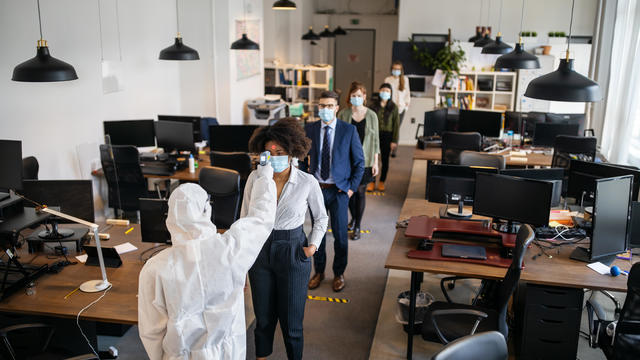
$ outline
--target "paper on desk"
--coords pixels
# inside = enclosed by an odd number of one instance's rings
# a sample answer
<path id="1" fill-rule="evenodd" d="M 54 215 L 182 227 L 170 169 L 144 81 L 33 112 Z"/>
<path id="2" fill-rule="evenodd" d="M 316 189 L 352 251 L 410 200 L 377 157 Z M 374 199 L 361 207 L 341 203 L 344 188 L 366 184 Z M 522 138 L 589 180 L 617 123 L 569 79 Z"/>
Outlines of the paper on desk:
<path id="1" fill-rule="evenodd" d="M 593 262 L 595 263 L 588 264 L 587 267 L 588 267 L 602 275 L 605 275 L 610 274 L 610 268 L 600 262 Z"/>
<path id="2" fill-rule="evenodd" d="M 136 247 L 129 242 L 128 242 L 121 244 L 114 247 L 116 250 L 118 254 L 123 254 L 129 252 L 131 252 L 137 250 L 137 247 Z"/>
<path id="3" fill-rule="evenodd" d="M 510 156 L 514 156 L 525 157 L 527 156 L 527 153 L 524 151 L 511 151 L 510 154 Z"/>
<path id="4" fill-rule="evenodd" d="M 86 254 L 82 254 L 84 255 L 80 255 L 76 256 L 76 258 L 79 262 L 84 263 L 85 263 L 88 257 L 88 255 Z"/>

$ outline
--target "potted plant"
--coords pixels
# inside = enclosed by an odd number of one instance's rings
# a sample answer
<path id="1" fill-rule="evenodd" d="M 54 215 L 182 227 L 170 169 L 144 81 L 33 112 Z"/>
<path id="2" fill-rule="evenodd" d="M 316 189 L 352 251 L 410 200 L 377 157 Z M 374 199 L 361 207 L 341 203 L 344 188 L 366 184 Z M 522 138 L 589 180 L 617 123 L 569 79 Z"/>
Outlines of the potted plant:
<path id="1" fill-rule="evenodd" d="M 455 84 L 455 79 L 460 71 L 460 68 L 466 59 L 465 54 L 460 45 L 453 41 L 447 42 L 444 48 L 440 49 L 434 56 L 425 48 L 420 48 L 411 40 L 412 48 L 412 57 L 420 63 L 420 65 L 428 69 L 440 70 L 444 74 L 443 84 Z"/>
<path id="2" fill-rule="evenodd" d="M 558 31 L 554 32 L 549 32 L 549 39 L 548 43 L 552 45 L 555 44 L 566 44 L 567 41 L 565 33 L 561 31 Z"/>
<path id="3" fill-rule="evenodd" d="M 537 32 L 533 31 L 523 31 L 520 36 L 521 36 L 524 43 L 529 45 L 538 43 L 537 34 Z"/>

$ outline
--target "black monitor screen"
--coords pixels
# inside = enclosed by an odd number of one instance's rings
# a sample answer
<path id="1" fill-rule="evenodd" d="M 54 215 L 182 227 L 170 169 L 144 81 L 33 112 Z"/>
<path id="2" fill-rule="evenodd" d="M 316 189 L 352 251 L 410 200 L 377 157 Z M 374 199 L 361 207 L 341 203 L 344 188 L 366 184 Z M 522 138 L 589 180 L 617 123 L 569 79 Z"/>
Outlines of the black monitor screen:
<path id="1" fill-rule="evenodd" d="M 0 191 L 11 189 L 14 190 L 22 190 L 22 154 L 21 141 L 7 140 L 0 140 Z"/>
<path id="2" fill-rule="evenodd" d="M 201 128 L 201 117 L 191 116 L 184 116 L 162 115 L 158 115 L 158 121 L 169 121 L 184 122 L 192 124 L 193 128 L 194 142 L 200 142 L 203 140 Z"/>
<path id="3" fill-rule="evenodd" d="M 630 247 L 635 248 L 640 247 L 640 202 L 634 201 L 633 200 L 632 205 L 630 225 L 630 236 L 629 234 L 630 242 Z"/>
<path id="4" fill-rule="evenodd" d="M 489 111 L 460 110 L 458 129 L 459 132 L 477 132 L 486 137 L 499 137 L 502 126 L 502 113 Z"/>
<path id="5" fill-rule="evenodd" d="M 542 180 L 563 180 L 564 178 L 565 168 L 542 168 L 540 169 L 509 169 L 501 170 L 500 174 L 511 176 L 521 177 L 529 179 Z"/>
<path id="6" fill-rule="evenodd" d="M 95 221 L 94 214 L 93 193 L 91 180 L 25 180 L 23 183 L 23 189 L 22 193 L 26 198 L 34 201 L 40 204 L 52 207 L 59 207 L 61 212 L 90 222 Z M 36 206 L 25 200 L 25 206 Z M 58 222 L 68 222 L 62 219 Z"/>
<path id="7" fill-rule="evenodd" d="M 431 202 L 442 203 L 451 203 L 450 199 L 451 195 L 458 195 L 462 197 L 468 205 L 473 203 L 475 188 L 475 178 L 477 173 L 497 173 L 497 169 L 493 168 L 477 167 L 442 164 L 437 165 L 429 164 L 427 174 L 427 182 L 426 199 Z"/>
<path id="8" fill-rule="evenodd" d="M 149 199 L 141 198 L 139 199 L 140 213 L 140 221 L 142 242 L 163 243 L 171 243 L 171 236 L 166 226 L 166 222 L 168 211 L 168 201 L 163 199 Z"/>
<path id="9" fill-rule="evenodd" d="M 632 180 L 632 176 L 625 176 L 621 177 L 600 179 L 596 180 L 596 187 L 593 218 L 593 227 L 591 241 L 591 259 L 593 260 L 604 256 L 622 253 L 628 249 L 628 225 L 631 203 L 630 197 Z"/>
<path id="10" fill-rule="evenodd" d="M 112 145 L 131 145 L 139 147 L 155 146 L 155 137 L 154 120 L 127 120 L 123 121 L 104 121 L 103 126 L 105 135 L 109 135 L 110 139 Z"/>
<path id="11" fill-rule="evenodd" d="M 424 119 L 424 136 L 431 136 L 440 135 L 446 130 L 447 122 L 447 109 L 439 109 L 436 110 L 425 112 Z"/>
<path id="12" fill-rule="evenodd" d="M 168 121 L 158 121 L 156 124 L 156 135 L 159 147 L 163 148 L 168 153 L 175 150 L 180 151 L 189 151 L 194 153 L 195 151 L 193 132 L 193 127 L 191 123 Z"/>
<path id="13" fill-rule="evenodd" d="M 498 219 L 507 220 L 537 226 L 547 226 L 549 222 L 553 184 L 549 182 L 494 174 L 478 173 L 476 177 L 475 196 L 473 206 L 473 213 Z"/>
<path id="14" fill-rule="evenodd" d="M 408 77 L 409 81 L 409 87 L 411 91 L 412 92 L 425 92 L 426 90 L 426 78 L 424 77 Z"/>
<path id="15" fill-rule="evenodd" d="M 546 123 L 569 124 L 578 124 L 580 134 L 584 130 L 586 117 L 585 114 L 564 114 L 550 113 L 546 113 Z"/>
<path id="16" fill-rule="evenodd" d="M 583 196 L 595 192 L 595 179 L 606 178 L 628 175 L 633 175 L 632 194 L 632 199 L 637 201 L 640 188 L 640 170 L 634 167 L 618 165 L 619 164 L 589 162 L 577 160 L 571 160 L 569 168 L 569 178 L 568 183 L 567 196 L 575 199 L 581 201 Z"/>
<path id="17" fill-rule="evenodd" d="M 560 135 L 564 135 L 577 136 L 579 133 L 579 124 L 570 124 L 548 123 L 536 123 L 535 128 L 533 140 L 533 144 L 539 146 L 545 146 L 550 147 L 554 145 L 555 138 Z"/>
<path id="18" fill-rule="evenodd" d="M 531 136 L 534 132 L 536 123 L 544 123 L 546 119 L 545 113 L 533 112 L 513 112 L 509 111 L 505 113 L 505 121 L 504 128 L 505 132 L 510 130 L 517 134 L 521 134 L 523 125 L 524 125 L 525 136 Z"/>
<path id="19" fill-rule="evenodd" d="M 218 125 L 210 127 L 210 147 L 211 151 L 234 152 L 249 152 L 248 145 L 249 140 L 258 126 L 256 125 Z"/>

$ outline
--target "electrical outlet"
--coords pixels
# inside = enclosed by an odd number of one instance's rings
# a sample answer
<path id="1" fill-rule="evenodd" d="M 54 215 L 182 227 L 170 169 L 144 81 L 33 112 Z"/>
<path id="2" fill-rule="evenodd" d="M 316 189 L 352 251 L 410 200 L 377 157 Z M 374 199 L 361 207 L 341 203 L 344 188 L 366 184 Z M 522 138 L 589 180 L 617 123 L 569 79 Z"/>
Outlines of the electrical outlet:
<path id="1" fill-rule="evenodd" d="M 411 120 L 411 124 L 415 124 L 416 122 L 416 121 L 415 117 L 412 117 Z"/>

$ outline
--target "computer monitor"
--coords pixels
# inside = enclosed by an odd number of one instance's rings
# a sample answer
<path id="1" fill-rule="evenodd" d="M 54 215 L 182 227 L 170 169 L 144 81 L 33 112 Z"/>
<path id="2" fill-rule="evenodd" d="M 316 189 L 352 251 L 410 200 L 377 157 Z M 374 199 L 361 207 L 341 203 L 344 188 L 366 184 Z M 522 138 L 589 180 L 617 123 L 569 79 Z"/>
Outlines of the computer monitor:
<path id="1" fill-rule="evenodd" d="M 584 113 L 576 114 L 568 114 L 550 113 L 546 113 L 546 123 L 567 124 L 579 124 L 579 133 L 581 134 L 584 129 L 585 125 L 586 117 Z"/>
<path id="2" fill-rule="evenodd" d="M 167 121 L 184 122 L 192 124 L 193 130 L 194 142 L 200 142 L 203 140 L 201 124 L 203 118 L 195 116 L 186 116 L 164 115 L 158 115 L 158 121 Z"/>
<path id="3" fill-rule="evenodd" d="M 554 144 L 555 138 L 560 135 L 564 135 L 577 136 L 579 133 L 579 124 L 572 124 L 550 123 L 536 123 L 534 133 L 533 141 L 533 145 L 539 146 L 552 147 Z"/>
<path id="4" fill-rule="evenodd" d="M 634 167 L 608 163 L 600 163 L 575 160 L 571 160 L 569 167 L 568 185 L 566 196 L 574 198 L 578 202 L 582 203 L 582 200 L 595 191 L 595 180 L 602 178 L 607 178 L 628 175 L 633 175 L 632 190 L 632 200 L 637 200 L 640 189 L 640 170 Z"/>
<path id="5" fill-rule="evenodd" d="M 491 137 L 496 138 L 500 136 L 500 132 L 502 128 L 502 113 L 490 111 L 460 110 L 458 129 L 459 132 L 478 132 L 485 137 Z"/>
<path id="6" fill-rule="evenodd" d="M 160 243 L 171 244 L 171 236 L 166 226 L 166 222 L 168 211 L 168 201 L 164 199 L 155 199 L 139 198 L 140 214 L 140 221 L 142 242 Z"/>
<path id="7" fill-rule="evenodd" d="M 504 132 L 511 130 L 515 133 L 520 134 L 524 131 L 524 136 L 529 137 L 533 135 L 535 130 L 535 123 L 543 123 L 546 121 L 546 117 L 545 113 L 535 112 L 519 112 L 507 111 L 505 114 Z"/>
<path id="8" fill-rule="evenodd" d="M 211 151 L 234 152 L 249 152 L 248 145 L 249 140 L 258 126 L 256 125 L 218 125 L 214 126 L 210 126 L 210 147 Z"/>
<path id="9" fill-rule="evenodd" d="M 631 209 L 631 190 L 633 178 L 630 174 L 618 177 L 597 179 L 595 183 L 595 198 L 593 212 L 591 242 L 588 250 L 581 247 L 576 248 L 571 255 L 572 259 L 588 262 L 599 261 L 609 265 L 615 259 L 615 255 L 626 251 L 629 247 L 629 224 Z"/>
<path id="10" fill-rule="evenodd" d="M 22 190 L 22 154 L 21 141 L 7 140 L 0 140 L 0 201 L 9 197 L 9 190 Z"/>
<path id="11" fill-rule="evenodd" d="M 192 123 L 168 121 L 156 121 L 156 134 L 158 146 L 164 149 L 168 153 L 175 151 L 188 151 L 195 154 L 195 149 Z"/>
<path id="12" fill-rule="evenodd" d="M 487 216 L 495 219 L 508 221 L 507 227 L 501 227 L 499 222 L 494 222 L 497 229 L 502 231 L 515 232 L 514 222 L 539 226 L 548 226 L 551 207 L 551 201 L 553 185 L 549 182 L 496 174 L 478 173 L 476 177 L 475 188 L 475 194 L 473 206 L 473 213 L 478 215 Z"/>
<path id="13" fill-rule="evenodd" d="M 132 145 L 138 147 L 150 147 L 155 146 L 155 135 L 154 120 L 150 119 L 151 120 L 134 120 L 112 121 L 103 121 L 104 134 L 109 136 L 112 145 Z"/>
<path id="14" fill-rule="evenodd" d="M 640 248 L 640 202 L 636 201 L 632 201 L 631 211 L 630 228 L 629 243 L 630 241 L 630 248 Z"/>
<path id="15" fill-rule="evenodd" d="M 499 174 L 529 179 L 548 181 L 553 184 L 553 190 L 551 204 L 552 207 L 559 206 L 561 201 L 563 180 L 564 180 L 565 168 L 544 168 L 542 169 L 509 169 L 501 170 Z"/>
<path id="16" fill-rule="evenodd" d="M 424 137 L 433 136 L 439 136 L 446 130 L 447 124 L 447 108 L 425 112 L 424 119 Z"/>

